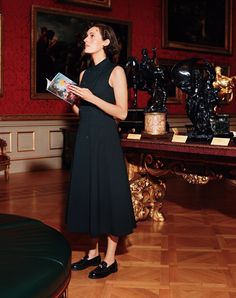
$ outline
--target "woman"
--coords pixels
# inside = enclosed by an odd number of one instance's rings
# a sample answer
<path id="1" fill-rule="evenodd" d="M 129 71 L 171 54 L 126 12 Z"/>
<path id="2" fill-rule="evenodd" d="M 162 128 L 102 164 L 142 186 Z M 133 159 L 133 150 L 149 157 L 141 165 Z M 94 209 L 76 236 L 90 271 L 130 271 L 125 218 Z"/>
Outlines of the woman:
<path id="1" fill-rule="evenodd" d="M 126 77 L 123 68 L 110 61 L 116 57 L 119 52 L 119 46 L 115 34 L 111 27 L 103 24 L 94 24 L 87 32 L 84 42 L 84 53 L 91 58 L 92 65 L 80 74 L 80 86 L 69 85 L 69 90 L 80 98 L 80 107 L 73 106 L 73 110 L 80 115 L 80 119 L 71 176 L 71 183 L 67 216 L 68 228 L 72 231 L 78 231 L 89 234 L 92 238 L 93 245 L 84 258 L 72 265 L 72 270 L 81 270 L 91 266 L 98 266 L 89 273 L 89 278 L 101 278 L 117 271 L 118 267 L 115 257 L 116 250 L 119 237 L 132 233 L 135 223 L 126 168 L 117 129 L 116 119 L 124 120 L 127 115 L 128 106 Z M 107 235 L 107 248 L 103 262 L 100 258 L 98 236 Z"/>

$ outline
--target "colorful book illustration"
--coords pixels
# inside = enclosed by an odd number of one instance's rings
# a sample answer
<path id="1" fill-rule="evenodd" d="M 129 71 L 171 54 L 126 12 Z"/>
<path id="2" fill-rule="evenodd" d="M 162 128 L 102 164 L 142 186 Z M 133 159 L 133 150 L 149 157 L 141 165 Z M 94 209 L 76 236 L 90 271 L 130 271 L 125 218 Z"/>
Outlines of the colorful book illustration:
<path id="1" fill-rule="evenodd" d="M 67 102 L 72 105 L 73 104 L 74 104 L 77 97 L 76 95 L 69 91 L 67 87 L 69 84 L 72 85 L 79 85 L 61 73 L 59 71 L 51 81 L 50 80 L 46 78 L 47 82 L 47 85 L 46 90 L 50 92 L 56 96 Z"/>

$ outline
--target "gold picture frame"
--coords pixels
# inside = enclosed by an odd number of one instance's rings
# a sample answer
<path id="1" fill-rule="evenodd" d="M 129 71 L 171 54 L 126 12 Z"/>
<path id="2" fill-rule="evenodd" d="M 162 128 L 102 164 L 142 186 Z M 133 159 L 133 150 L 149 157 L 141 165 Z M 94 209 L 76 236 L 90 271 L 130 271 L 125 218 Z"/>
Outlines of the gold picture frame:
<path id="1" fill-rule="evenodd" d="M 57 2 L 62 3 L 66 3 L 78 5 L 92 7 L 108 9 L 111 9 L 111 0 L 57 0 Z"/>
<path id="2" fill-rule="evenodd" d="M 214 7 L 213 5 L 213 1 L 204 0 L 200 1 L 178 0 L 162 0 L 162 47 L 183 50 L 212 53 L 217 54 L 228 55 L 232 55 L 232 0 L 222 0 L 214 1 Z"/>

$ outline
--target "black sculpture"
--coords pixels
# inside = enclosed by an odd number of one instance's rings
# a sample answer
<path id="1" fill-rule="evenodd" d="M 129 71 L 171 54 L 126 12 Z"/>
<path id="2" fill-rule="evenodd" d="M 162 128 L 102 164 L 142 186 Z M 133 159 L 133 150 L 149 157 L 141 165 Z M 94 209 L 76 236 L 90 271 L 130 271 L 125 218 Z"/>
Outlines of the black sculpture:
<path id="1" fill-rule="evenodd" d="M 145 112 L 166 112 L 167 110 L 166 106 L 167 94 L 165 86 L 165 69 L 160 66 L 156 63 L 156 49 L 152 49 L 152 58 L 149 57 L 148 52 L 145 47 L 142 51 L 142 58 L 140 64 L 137 58 L 133 57 L 129 57 L 125 67 L 127 78 L 128 83 L 128 87 L 133 88 L 134 92 L 134 98 L 131 105 L 135 108 L 137 105 L 137 98 L 138 90 L 147 91 L 151 96 L 149 100 L 145 109 Z"/>
<path id="2" fill-rule="evenodd" d="M 174 65 L 172 69 L 172 82 L 180 89 L 187 94 L 186 105 L 186 112 L 193 125 L 193 128 L 188 137 L 205 140 L 208 140 L 215 136 L 225 136 L 229 137 L 231 135 L 229 131 L 229 119 L 228 115 L 218 115 L 216 111 L 220 103 L 220 99 L 218 95 L 219 88 L 214 88 L 213 85 L 216 75 L 213 65 L 207 61 L 196 58 L 190 58 L 192 59 L 183 60 Z"/>

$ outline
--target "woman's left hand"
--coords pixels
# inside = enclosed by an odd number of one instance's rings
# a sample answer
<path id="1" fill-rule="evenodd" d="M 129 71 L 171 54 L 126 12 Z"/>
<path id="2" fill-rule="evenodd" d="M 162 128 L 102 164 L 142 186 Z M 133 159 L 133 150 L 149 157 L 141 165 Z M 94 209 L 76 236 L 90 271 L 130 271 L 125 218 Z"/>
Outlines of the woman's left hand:
<path id="1" fill-rule="evenodd" d="M 92 102 L 93 96 L 94 96 L 92 92 L 87 88 L 83 88 L 73 85 L 69 85 L 69 91 L 70 91 L 74 94 L 85 100 L 85 101 Z"/>

